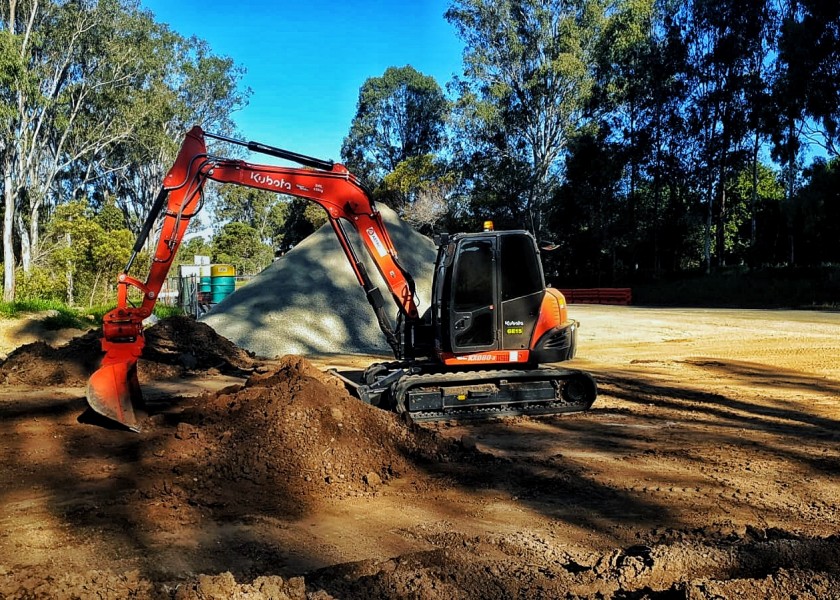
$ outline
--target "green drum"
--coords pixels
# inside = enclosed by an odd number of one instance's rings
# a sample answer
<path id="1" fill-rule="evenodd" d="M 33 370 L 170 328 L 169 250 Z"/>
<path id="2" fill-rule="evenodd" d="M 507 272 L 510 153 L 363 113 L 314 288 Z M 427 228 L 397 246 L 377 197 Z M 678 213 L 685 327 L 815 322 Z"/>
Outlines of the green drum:
<path id="1" fill-rule="evenodd" d="M 231 265 L 211 265 L 211 303 L 215 304 L 221 301 L 235 290 L 235 268 Z"/>
<path id="2" fill-rule="evenodd" d="M 200 269 L 199 292 L 206 293 L 211 293 L 211 283 L 212 273 L 210 265 L 201 265 Z"/>

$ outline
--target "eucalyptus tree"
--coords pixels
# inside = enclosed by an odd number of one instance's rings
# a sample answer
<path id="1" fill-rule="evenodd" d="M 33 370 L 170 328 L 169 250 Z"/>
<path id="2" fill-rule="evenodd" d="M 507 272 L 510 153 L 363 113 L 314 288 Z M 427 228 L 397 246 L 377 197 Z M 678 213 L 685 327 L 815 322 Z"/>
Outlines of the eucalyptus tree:
<path id="1" fill-rule="evenodd" d="M 117 2 L 43 2 L 10 0 L 0 6 L 0 27 L 4 40 L 0 47 L 4 55 L 0 61 L 11 66 L 9 84 L 0 90 L 0 101 L 5 118 L 1 122 L 0 168 L 2 172 L 4 284 L 4 299 L 12 300 L 14 293 L 16 254 L 13 242 L 16 234 L 20 241 L 20 256 L 24 270 L 28 270 L 38 246 L 42 212 L 51 199 L 50 194 L 62 174 L 78 161 L 115 144 L 129 135 L 136 113 L 119 105 L 116 99 L 137 82 L 140 75 L 134 50 L 124 33 L 135 28 L 134 13 L 128 12 Z"/>
<path id="2" fill-rule="evenodd" d="M 711 269 L 713 255 L 721 265 L 726 263 L 726 222 L 729 217 L 729 192 L 737 174 L 749 160 L 748 145 L 750 134 L 750 92 L 753 79 L 754 57 L 762 49 L 766 26 L 767 4 L 765 0 L 694 0 L 687 13 L 693 89 L 690 101 L 690 121 L 696 144 L 697 182 L 705 191 L 706 225 L 704 247 L 704 261 L 707 272 Z"/>
<path id="3" fill-rule="evenodd" d="M 59 203 L 83 196 L 100 203 L 106 191 L 114 193 L 129 216 L 132 208 L 151 201 L 166 164 L 170 162 L 186 124 L 208 118 L 230 128 L 229 112 L 244 101 L 245 93 L 237 91 L 238 72 L 230 60 L 213 56 L 203 42 L 183 39 L 156 22 L 132 0 L 27 1 L 10 0 L 0 6 L 0 64 L 4 65 L 0 95 L 0 167 L 2 172 L 4 299 L 13 299 L 17 256 L 26 272 L 38 253 L 40 230 L 45 215 Z M 20 255 L 16 254 L 15 239 L 19 240 Z"/>
<path id="4" fill-rule="evenodd" d="M 840 75 L 840 3 L 821 0 L 776 0 L 779 19 L 778 25 L 779 31 L 777 62 L 774 83 L 778 108 L 797 121 L 812 120 L 802 126 L 803 135 L 808 136 L 807 143 L 818 144 L 831 155 L 837 156 L 840 139 Z"/>
<path id="5" fill-rule="evenodd" d="M 813 144 L 820 146 L 830 155 L 837 156 L 837 144 L 840 140 L 840 76 L 840 4 L 818 0 L 778 0 L 774 3 L 778 12 L 778 37 L 776 59 L 771 76 L 772 104 L 769 131 L 773 144 L 773 157 L 782 164 L 785 179 L 786 201 L 790 206 L 788 215 L 800 214 L 794 205 L 799 197 L 805 155 Z M 801 236 L 797 223 L 792 221 L 789 228 L 789 262 L 796 262 L 797 238 Z"/>
<path id="6" fill-rule="evenodd" d="M 840 188 L 840 156 L 827 161 L 821 158 L 817 159 L 805 170 L 806 182 L 801 191 L 796 207 L 802 227 L 799 259 L 802 264 L 818 265 L 829 263 L 840 264 L 840 249 L 837 242 L 840 237 L 840 198 L 837 193 Z"/>
<path id="7" fill-rule="evenodd" d="M 449 107 L 442 90 L 434 78 L 421 73 L 408 65 L 403 67 L 389 67 L 381 77 L 373 77 L 366 80 L 360 90 L 356 112 L 347 135 L 342 143 L 341 158 L 351 171 L 365 179 L 372 187 L 378 185 L 387 174 L 395 171 L 400 163 L 414 157 L 438 153 L 445 143 L 445 128 Z"/>
<path id="8" fill-rule="evenodd" d="M 239 222 L 229 222 L 222 226 L 211 241 L 212 255 L 212 261 L 219 263 L 227 263 L 235 265 L 238 275 L 256 275 L 272 262 L 273 254 L 272 249 L 260 239 L 259 232 L 247 223 Z"/>
<path id="9" fill-rule="evenodd" d="M 620 145 L 613 150 L 614 160 L 626 164 L 622 185 L 615 191 L 625 213 L 625 240 L 634 262 L 659 273 L 662 255 L 673 253 L 676 248 L 666 242 L 663 232 L 666 214 L 672 218 L 686 208 L 672 190 L 679 182 L 685 169 L 685 106 L 688 64 L 686 44 L 672 3 L 650 0 L 629 0 L 616 4 L 611 12 L 599 46 L 596 79 L 591 109 L 594 120 L 611 133 L 610 141 Z M 567 167 L 587 168 L 583 161 L 573 161 Z"/>
<path id="10" fill-rule="evenodd" d="M 247 224 L 255 230 L 261 242 L 275 248 L 279 248 L 283 239 L 284 226 L 290 212 L 290 206 L 289 198 L 266 190 L 260 190 L 234 185 L 222 185 L 219 190 L 218 196 L 214 209 L 214 216 L 219 223 L 223 224 L 227 222 L 239 222 Z"/>
<path id="11" fill-rule="evenodd" d="M 456 80 L 458 125 L 466 142 L 465 156 L 476 162 L 475 173 L 481 176 L 514 171 L 520 173 L 507 191 L 510 213 L 523 215 L 525 223 L 536 233 L 540 232 L 543 212 L 550 189 L 558 180 L 564 151 L 570 137 L 583 120 L 592 88 L 596 48 L 605 20 L 605 3 L 600 0 L 455 0 L 445 15 L 465 42 L 463 78 Z"/>
<path id="12" fill-rule="evenodd" d="M 131 138 L 113 150 L 111 160 L 121 167 L 114 169 L 107 181 L 108 188 L 116 194 L 132 228 L 138 231 L 162 183 L 164 175 L 174 159 L 185 133 L 194 125 L 198 124 L 208 131 L 229 135 L 235 133 L 234 114 L 247 103 L 250 90 L 239 86 L 244 70 L 230 58 L 215 55 L 205 41 L 194 37 L 184 38 L 163 25 L 155 24 L 155 29 L 146 40 L 152 56 L 158 59 L 145 85 L 134 90 L 146 107 L 142 124 L 135 129 Z"/>

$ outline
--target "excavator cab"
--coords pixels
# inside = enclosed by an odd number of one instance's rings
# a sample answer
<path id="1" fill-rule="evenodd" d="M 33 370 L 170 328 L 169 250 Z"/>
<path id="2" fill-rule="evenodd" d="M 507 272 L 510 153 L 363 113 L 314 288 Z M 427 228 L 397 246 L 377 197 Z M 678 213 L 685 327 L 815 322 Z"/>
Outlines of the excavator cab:
<path id="1" fill-rule="evenodd" d="M 433 286 L 433 319 L 438 352 L 446 354 L 463 355 L 486 352 L 507 351 L 511 363 L 526 362 L 520 359 L 533 349 L 534 335 L 541 320 L 543 307 L 549 294 L 549 303 L 556 298 L 546 288 L 538 249 L 534 236 L 523 230 L 455 234 L 440 244 Z M 556 361 L 568 359 L 572 356 L 561 356 Z"/>

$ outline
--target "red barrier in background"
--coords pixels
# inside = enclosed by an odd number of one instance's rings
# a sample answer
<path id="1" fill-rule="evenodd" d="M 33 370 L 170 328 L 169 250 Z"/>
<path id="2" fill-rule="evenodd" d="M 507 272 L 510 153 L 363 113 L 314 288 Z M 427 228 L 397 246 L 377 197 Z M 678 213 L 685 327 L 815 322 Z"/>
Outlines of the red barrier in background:
<path id="1" fill-rule="evenodd" d="M 582 288 L 578 289 L 560 289 L 561 293 L 565 296 L 567 303 L 574 304 L 601 304 L 624 305 L 630 305 L 632 301 L 632 293 L 630 288 Z"/>

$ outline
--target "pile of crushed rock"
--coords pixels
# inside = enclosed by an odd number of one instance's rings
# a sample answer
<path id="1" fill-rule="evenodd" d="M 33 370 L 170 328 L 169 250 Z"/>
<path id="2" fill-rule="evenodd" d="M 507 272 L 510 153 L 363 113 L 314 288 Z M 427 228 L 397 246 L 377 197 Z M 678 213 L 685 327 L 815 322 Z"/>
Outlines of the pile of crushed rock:
<path id="1" fill-rule="evenodd" d="M 238 346 L 261 356 L 270 358 L 283 355 L 366 354 L 390 355 L 391 351 L 380 330 L 372 310 L 331 228 L 328 223 L 307 238 L 248 283 L 223 300 L 201 319 Z M 434 243 L 404 222 L 387 206 L 379 206 L 380 210 L 402 264 L 415 279 L 420 314 L 429 306 L 433 268 L 437 251 Z M 391 295 L 354 229 L 347 226 L 348 237 L 395 315 L 397 306 L 391 304 Z"/>

